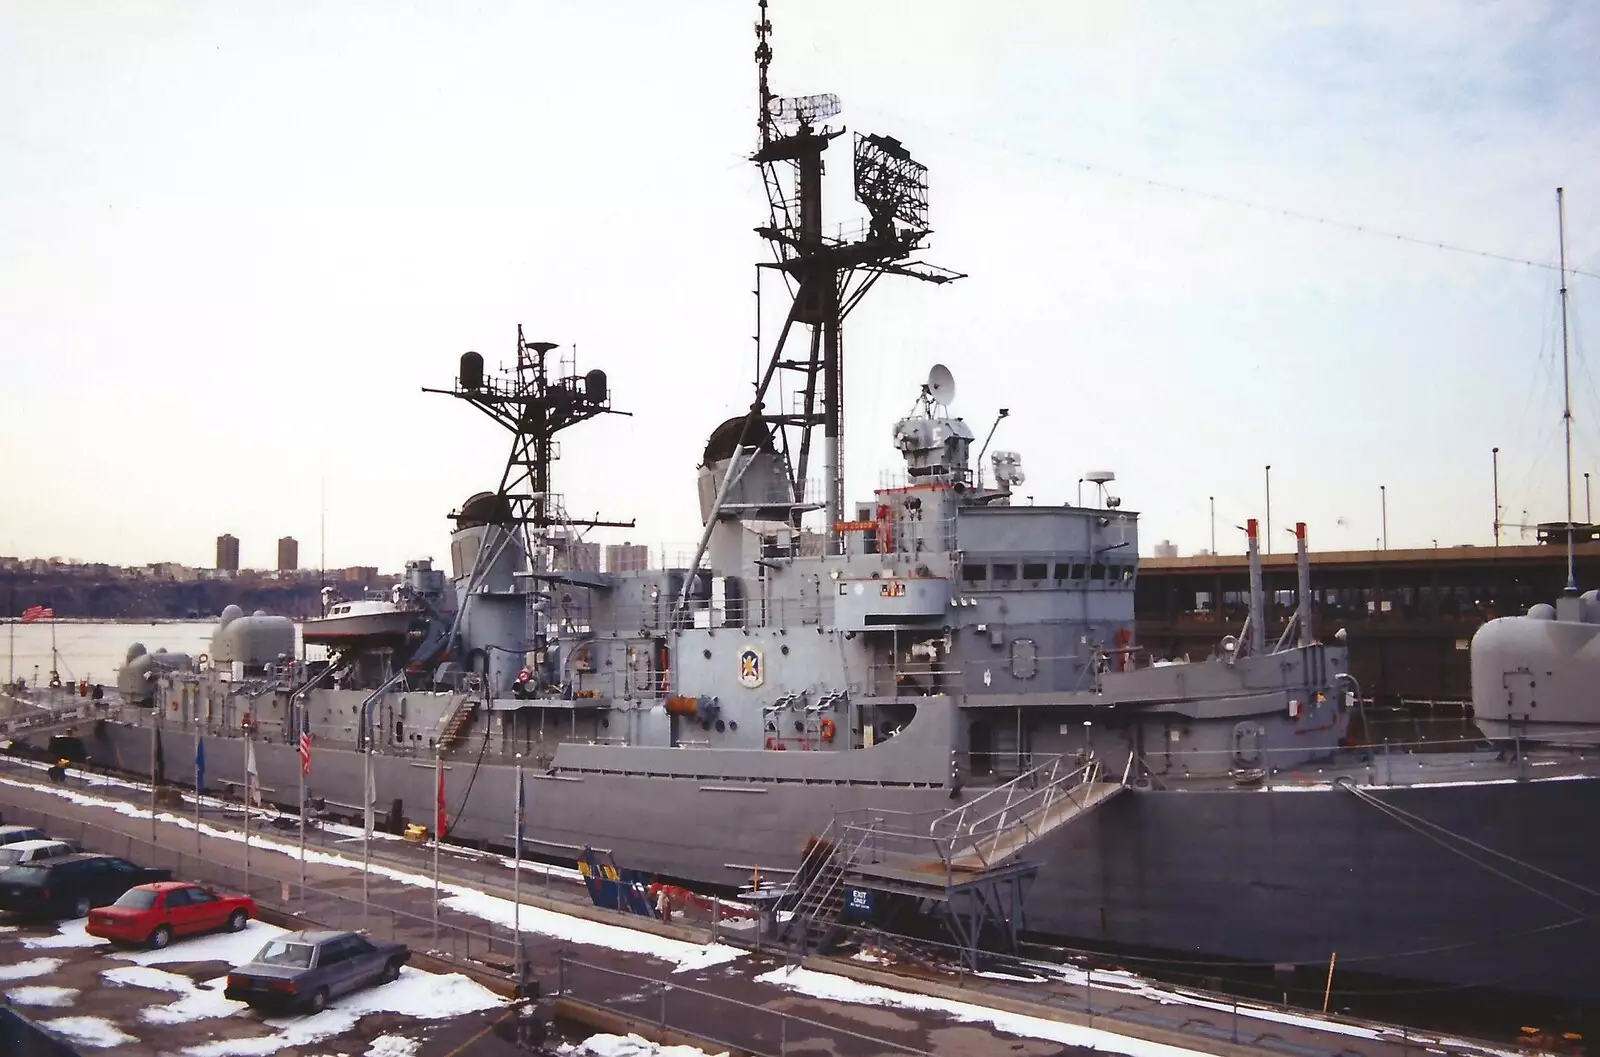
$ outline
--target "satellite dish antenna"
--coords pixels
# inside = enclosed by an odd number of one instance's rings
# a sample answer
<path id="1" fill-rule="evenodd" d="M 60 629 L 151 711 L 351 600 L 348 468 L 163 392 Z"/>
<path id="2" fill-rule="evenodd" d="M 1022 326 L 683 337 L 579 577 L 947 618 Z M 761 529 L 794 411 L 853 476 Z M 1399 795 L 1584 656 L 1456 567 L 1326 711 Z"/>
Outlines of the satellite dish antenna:
<path id="1" fill-rule="evenodd" d="M 956 391 L 954 376 L 948 368 L 941 364 L 935 364 L 930 370 L 925 388 L 930 399 L 941 406 L 948 408 L 953 401 Z"/>

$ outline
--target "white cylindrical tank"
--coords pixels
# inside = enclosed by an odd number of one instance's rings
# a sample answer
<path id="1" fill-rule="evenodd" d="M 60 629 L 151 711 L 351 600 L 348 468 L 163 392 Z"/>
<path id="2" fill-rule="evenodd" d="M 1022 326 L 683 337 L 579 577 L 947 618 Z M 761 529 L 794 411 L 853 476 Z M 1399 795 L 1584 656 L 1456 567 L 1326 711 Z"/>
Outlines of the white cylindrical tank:
<path id="1" fill-rule="evenodd" d="M 1592 727 L 1600 722 L 1600 695 L 1593 689 L 1600 684 L 1600 624 L 1555 620 L 1553 606 L 1533 606 L 1528 616 L 1504 617 L 1487 622 L 1478 629 L 1470 644 L 1472 701 L 1479 724 L 1490 736 L 1505 736 L 1530 727 L 1549 729 L 1557 724 Z"/>

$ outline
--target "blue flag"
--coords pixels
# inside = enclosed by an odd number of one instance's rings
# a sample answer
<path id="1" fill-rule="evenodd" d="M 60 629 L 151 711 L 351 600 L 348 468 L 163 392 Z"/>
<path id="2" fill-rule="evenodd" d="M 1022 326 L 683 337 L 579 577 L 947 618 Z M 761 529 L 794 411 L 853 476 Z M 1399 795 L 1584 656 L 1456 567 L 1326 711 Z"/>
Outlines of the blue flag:
<path id="1" fill-rule="evenodd" d="M 203 739 L 197 736 L 195 756 L 195 780 L 197 796 L 202 795 L 203 791 L 205 767 L 205 753 Z"/>

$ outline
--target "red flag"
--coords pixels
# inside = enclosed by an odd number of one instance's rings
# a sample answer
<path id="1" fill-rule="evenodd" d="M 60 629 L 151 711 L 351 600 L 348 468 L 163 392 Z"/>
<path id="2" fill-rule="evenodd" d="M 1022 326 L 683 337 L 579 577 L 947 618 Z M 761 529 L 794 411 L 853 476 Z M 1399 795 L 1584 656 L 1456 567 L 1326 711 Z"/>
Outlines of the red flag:
<path id="1" fill-rule="evenodd" d="M 54 619 L 53 609 L 39 604 L 25 608 L 21 615 L 21 622 L 28 623 L 43 619 Z"/>
<path id="2" fill-rule="evenodd" d="M 438 770 L 437 789 L 436 822 L 435 833 L 436 839 L 442 839 L 447 827 L 447 813 L 444 774 L 441 766 Z"/>

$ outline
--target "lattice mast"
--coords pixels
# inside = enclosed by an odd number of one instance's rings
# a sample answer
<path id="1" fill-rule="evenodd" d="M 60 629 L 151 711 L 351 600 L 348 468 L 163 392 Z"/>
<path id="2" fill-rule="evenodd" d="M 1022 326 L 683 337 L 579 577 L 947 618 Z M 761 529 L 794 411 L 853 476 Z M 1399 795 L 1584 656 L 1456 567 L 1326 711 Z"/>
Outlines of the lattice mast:
<path id="1" fill-rule="evenodd" d="M 771 243 L 774 260 L 760 265 L 783 272 L 793 301 L 776 342 L 758 378 L 753 408 L 771 425 L 794 490 L 797 523 L 803 505 L 815 430 L 821 426 L 823 439 L 825 529 L 832 538 L 836 521 L 844 520 L 844 389 L 842 323 L 880 276 L 894 273 L 941 284 L 964 276 L 959 273 L 908 259 L 928 234 L 926 170 L 892 137 L 856 135 L 854 145 L 855 198 L 865 206 L 870 218 L 864 232 L 852 239 L 824 234 L 822 199 L 825 149 L 846 130 L 818 124 L 840 112 L 839 98 L 831 94 L 784 98 L 773 95 L 769 84 L 772 26 L 767 16 L 768 0 L 759 0 L 760 21 L 756 24 L 760 147 L 752 158 L 760 167 L 769 203 L 770 222 L 756 231 Z M 780 392 L 792 394 L 793 405 L 765 413 L 769 389 L 781 370 Z M 788 345 L 797 324 L 809 339 L 803 351 L 791 353 Z"/>
<path id="2" fill-rule="evenodd" d="M 534 567 L 543 567 L 550 528 L 634 527 L 634 520 L 571 519 L 561 496 L 552 489 L 552 464 L 560 457 L 556 435 L 577 424 L 606 414 L 629 415 L 612 408 L 606 374 L 596 369 L 579 376 L 574 358 L 559 364 L 561 375 L 552 379 L 548 357 L 560 346 L 547 342 L 528 342 L 520 324 L 517 329 L 515 366 L 509 371 L 485 377 L 481 355 L 471 351 L 462 356 L 456 386 L 449 390 L 423 389 L 460 398 L 483 412 L 512 433 L 512 442 L 496 495 L 507 524 L 519 526 Z"/>

